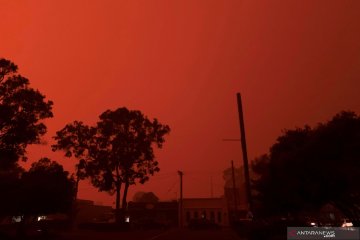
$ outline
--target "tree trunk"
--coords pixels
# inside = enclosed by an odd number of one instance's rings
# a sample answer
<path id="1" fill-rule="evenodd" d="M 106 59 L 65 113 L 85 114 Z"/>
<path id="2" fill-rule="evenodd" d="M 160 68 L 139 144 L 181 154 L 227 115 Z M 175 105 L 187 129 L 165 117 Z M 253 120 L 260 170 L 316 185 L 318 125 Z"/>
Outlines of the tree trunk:
<path id="1" fill-rule="evenodd" d="M 79 183 L 80 179 L 81 178 L 77 177 L 76 182 L 75 188 L 75 192 L 74 196 L 75 202 L 77 200 L 78 190 Z"/>
<path id="2" fill-rule="evenodd" d="M 129 182 L 130 181 L 126 180 L 125 185 L 124 193 L 122 201 L 122 207 L 123 213 L 125 213 L 127 209 L 127 195 L 129 186 Z"/>
<path id="3" fill-rule="evenodd" d="M 74 194 L 72 203 L 70 212 L 69 214 L 71 227 L 72 229 L 76 229 L 77 227 L 77 223 L 76 221 L 78 209 L 77 204 L 77 198 L 79 185 L 80 179 L 77 175 L 77 178 L 75 184 L 75 192 Z"/>
<path id="4" fill-rule="evenodd" d="M 120 205 L 120 194 L 122 183 L 120 182 L 118 182 L 116 186 L 116 202 L 115 217 L 116 223 L 120 223 L 122 221 Z"/>

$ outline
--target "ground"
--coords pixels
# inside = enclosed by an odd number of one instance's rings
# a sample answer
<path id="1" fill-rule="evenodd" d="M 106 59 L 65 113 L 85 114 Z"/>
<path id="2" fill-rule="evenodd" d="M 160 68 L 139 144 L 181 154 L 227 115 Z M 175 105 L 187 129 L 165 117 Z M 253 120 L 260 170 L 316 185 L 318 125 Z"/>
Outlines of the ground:
<path id="1" fill-rule="evenodd" d="M 81 239 L 92 240 L 113 240 L 117 239 L 126 240 L 199 240 L 203 239 L 210 240 L 242 240 L 236 234 L 236 233 L 229 229 L 215 230 L 191 230 L 185 229 L 181 230 L 177 229 L 171 229 L 166 231 L 156 230 L 139 231 L 119 232 L 105 232 L 83 231 L 76 231 L 65 233 L 63 233 L 61 239 L 66 240 L 77 240 Z"/>

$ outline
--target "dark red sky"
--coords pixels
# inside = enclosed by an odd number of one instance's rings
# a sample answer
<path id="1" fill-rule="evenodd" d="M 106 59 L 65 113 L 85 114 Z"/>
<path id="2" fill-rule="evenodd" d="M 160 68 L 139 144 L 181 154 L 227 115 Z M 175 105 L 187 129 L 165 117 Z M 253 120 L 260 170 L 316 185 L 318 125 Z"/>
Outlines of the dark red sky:
<path id="1" fill-rule="evenodd" d="M 81 120 L 89 124 L 95 123 L 99 114 L 106 110 L 124 106 L 142 111 L 150 117 L 156 117 L 162 122 L 170 125 L 172 130 L 164 149 L 157 154 L 162 171 L 143 186 L 133 187 L 130 196 L 137 190 L 153 191 L 163 199 L 176 198 L 178 190 L 176 170 L 184 170 L 184 197 L 208 197 L 210 193 L 210 179 L 212 175 L 215 197 L 222 194 L 222 170 L 230 165 L 232 159 L 239 166 L 241 162 L 240 142 L 222 142 L 222 138 L 238 138 L 239 133 L 235 93 L 242 92 L 249 154 L 250 159 L 267 152 L 282 129 L 325 121 L 341 110 L 352 110 L 360 113 L 360 0 L 267 1 L 239 0 L 215 1 L 211 0 L 151 1 L 99 1 L 0 0 L 0 56 L 12 60 L 19 66 L 21 74 L 29 78 L 33 87 L 37 88 L 54 102 L 54 118 L 46 122 L 49 129 L 46 139 L 50 145 L 55 131 L 74 120 Z M 51 152 L 49 145 L 28 148 L 32 162 L 46 155 L 62 163 L 71 172 L 75 163 Z M 114 200 L 105 193 L 99 193 L 88 184 L 82 183 L 79 196 L 110 205 Z"/>

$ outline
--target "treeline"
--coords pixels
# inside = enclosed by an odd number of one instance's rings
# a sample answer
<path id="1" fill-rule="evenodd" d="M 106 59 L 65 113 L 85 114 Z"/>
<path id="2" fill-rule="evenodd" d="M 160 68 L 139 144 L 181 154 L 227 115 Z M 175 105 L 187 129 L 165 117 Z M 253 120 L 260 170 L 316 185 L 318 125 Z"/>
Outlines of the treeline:
<path id="1" fill-rule="evenodd" d="M 341 211 L 344 215 L 355 223 L 359 225 L 360 213 L 360 190 L 359 186 L 360 166 L 360 116 L 350 111 L 344 111 L 337 114 L 329 121 L 325 123 L 321 123 L 314 127 L 307 126 L 290 130 L 285 130 L 282 135 L 278 137 L 276 143 L 271 146 L 269 153 L 253 160 L 252 169 L 254 173 L 252 185 L 253 193 L 257 206 L 257 216 L 277 215 L 286 216 L 296 216 L 305 213 L 318 212 L 325 204 L 330 204 Z"/>
<path id="2" fill-rule="evenodd" d="M 66 157 L 75 162 L 75 174 L 69 175 L 60 164 L 47 158 L 43 158 L 32 164 L 30 169 L 26 170 L 21 167 L 20 161 L 27 161 L 26 149 L 29 144 L 41 144 L 41 137 L 48 132 L 43 120 L 53 117 L 52 108 L 54 103 L 48 99 L 38 90 L 31 88 L 29 80 L 19 74 L 17 66 L 11 61 L 4 59 L 0 59 L 0 189 L 2 197 L 0 199 L 0 217 L 12 215 L 22 216 L 37 215 L 62 212 L 67 213 L 71 212 L 77 195 L 79 181 L 88 178 L 99 191 L 105 191 L 116 196 L 117 221 L 121 221 L 127 205 L 127 193 L 130 186 L 137 183 L 145 183 L 153 175 L 160 170 L 158 162 L 155 158 L 154 148 L 162 148 L 165 141 L 165 137 L 170 131 L 169 126 L 162 124 L 156 119 L 150 119 L 141 112 L 123 107 L 115 110 L 107 110 L 100 115 L 97 124 L 89 126 L 80 121 L 75 121 L 66 125 L 63 129 L 59 130 L 54 137 L 55 143 L 51 146 L 53 151 L 64 151 Z M 120 201 L 121 191 L 123 191 L 122 202 L 122 212 Z"/>

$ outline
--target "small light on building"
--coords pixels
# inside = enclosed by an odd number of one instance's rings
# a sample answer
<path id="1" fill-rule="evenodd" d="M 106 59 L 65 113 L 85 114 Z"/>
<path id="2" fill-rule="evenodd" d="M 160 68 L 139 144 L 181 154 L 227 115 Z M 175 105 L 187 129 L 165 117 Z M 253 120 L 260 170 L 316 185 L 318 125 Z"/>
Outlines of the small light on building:
<path id="1" fill-rule="evenodd" d="M 125 218 L 125 222 L 128 223 L 130 222 L 130 217 L 128 216 L 126 217 Z"/>

